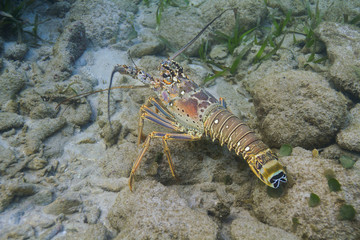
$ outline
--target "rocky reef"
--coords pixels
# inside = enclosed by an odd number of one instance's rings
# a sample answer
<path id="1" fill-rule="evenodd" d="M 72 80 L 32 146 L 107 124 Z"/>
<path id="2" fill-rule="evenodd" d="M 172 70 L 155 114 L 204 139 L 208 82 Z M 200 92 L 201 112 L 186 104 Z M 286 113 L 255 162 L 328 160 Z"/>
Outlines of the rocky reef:
<path id="1" fill-rule="evenodd" d="M 350 239 L 360 239 L 360 121 L 360 50 L 359 1 L 283 1 L 208 1 L 202 0 L 180 1 L 80 0 L 46 1 L 26 1 L 18 16 L 8 4 L 0 19 L 10 18 L 8 24 L 0 27 L 0 239 L 270 239 Z M 108 96 L 106 91 L 83 97 L 71 97 L 107 88 L 113 67 L 117 64 L 135 65 L 155 77 L 159 77 L 158 68 L 161 62 L 187 43 L 212 19 L 227 8 L 237 8 L 237 19 L 232 11 L 227 11 L 183 54 L 176 59 L 189 77 L 218 97 L 225 97 L 229 110 L 248 124 L 276 154 L 283 144 L 292 145 L 292 154 L 278 158 L 287 172 L 288 183 L 275 190 L 264 185 L 252 172 L 245 161 L 234 153 L 205 137 L 196 142 L 168 141 L 178 179 L 171 174 L 161 141 L 154 138 L 136 174 L 133 193 L 128 189 L 128 178 L 141 146 L 137 146 L 139 109 L 154 92 L 150 89 L 115 89 L 111 91 L 110 104 L 111 129 L 107 117 Z M 141 85 L 139 81 L 116 73 L 113 85 Z M 164 132 L 164 127 L 145 121 L 144 135 L 153 131 Z M 14 18 L 20 25 L 13 24 Z"/>

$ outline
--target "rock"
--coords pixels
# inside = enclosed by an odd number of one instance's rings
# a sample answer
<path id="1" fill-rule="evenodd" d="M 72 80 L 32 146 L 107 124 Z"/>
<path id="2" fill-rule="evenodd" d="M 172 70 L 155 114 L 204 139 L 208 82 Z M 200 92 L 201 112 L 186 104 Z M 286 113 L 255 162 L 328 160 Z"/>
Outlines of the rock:
<path id="1" fill-rule="evenodd" d="M 106 124 L 103 123 L 103 121 L 99 120 L 98 123 L 100 125 L 101 129 L 100 135 L 104 140 L 107 147 L 109 147 L 117 143 L 119 134 L 122 128 L 122 125 L 119 120 L 118 122 L 117 120 L 111 122 L 111 128 L 109 122 L 106 122 Z"/>
<path id="2" fill-rule="evenodd" d="M 207 24 L 209 22 L 225 9 L 237 8 L 238 17 L 242 27 L 247 30 L 256 26 L 265 19 L 268 13 L 266 6 L 263 1 L 259 0 L 246 0 L 230 2 L 228 1 L 211 0 L 207 0 L 202 3 L 199 7 L 201 11 L 201 15 Z M 226 34 L 232 34 L 234 25 L 235 23 L 235 19 L 233 11 L 229 11 L 220 17 L 221 18 L 216 21 L 212 24 L 212 28 L 222 32 Z"/>
<path id="3" fill-rule="evenodd" d="M 99 224 L 91 224 L 93 225 L 85 224 L 73 224 L 73 226 L 69 226 L 67 227 L 73 231 L 66 231 L 66 235 L 63 238 L 67 240 L 81 240 L 85 239 L 104 240 L 111 239 L 110 236 L 109 232 L 105 226 L 101 223 L 97 223 Z"/>
<path id="4" fill-rule="evenodd" d="M 246 211 L 242 211 L 238 218 L 235 219 L 231 224 L 231 233 L 232 239 L 237 239 L 256 240 L 260 239 L 267 240 L 271 240 L 275 239 L 280 240 L 300 240 L 301 238 L 296 236 L 291 233 L 285 231 L 280 228 L 270 226 L 259 221 L 253 217 Z"/>
<path id="5" fill-rule="evenodd" d="M 73 104 L 64 110 L 63 115 L 67 122 L 71 123 L 78 126 L 82 126 L 90 122 L 91 118 L 92 111 L 89 102 L 85 101 L 83 103 L 77 104 Z"/>
<path id="6" fill-rule="evenodd" d="M 7 174 L 9 170 L 10 166 L 17 162 L 14 152 L 0 145 L 0 173 L 2 176 L 7 175 Z"/>
<path id="7" fill-rule="evenodd" d="M 14 98 L 17 93 L 25 86 L 26 78 L 26 77 L 22 71 L 17 71 L 16 66 L 10 65 L 7 69 L 7 71 L 3 71 L 1 75 L 0 76 L 0 109 L 2 109 L 2 105 L 6 103 L 8 101 Z"/>
<path id="8" fill-rule="evenodd" d="M 91 224 L 96 224 L 101 214 L 101 210 L 97 207 L 96 206 L 92 206 L 90 207 L 86 207 L 84 211 L 85 213 L 85 222 Z"/>
<path id="9" fill-rule="evenodd" d="M 50 204 L 53 200 L 53 191 L 49 189 L 42 189 L 33 196 L 31 198 L 32 202 L 36 205 L 44 206 Z"/>
<path id="10" fill-rule="evenodd" d="M 102 169 L 105 176 L 109 178 L 115 178 L 128 177 L 132 167 L 133 163 L 136 159 L 138 152 L 135 144 L 127 142 L 118 146 L 107 149 L 106 154 L 103 158 L 100 159 L 100 165 Z M 105 186 L 105 188 L 110 189 L 117 190 L 117 186 L 116 182 L 114 187 L 109 188 Z M 100 184 L 102 182 L 97 182 Z"/>
<path id="11" fill-rule="evenodd" d="M 95 186 L 99 187 L 105 191 L 116 192 L 117 192 L 121 191 L 124 187 L 128 187 L 128 178 L 123 177 L 121 178 L 106 178 L 103 177 L 99 178 L 92 178 L 90 182 L 93 186 Z"/>
<path id="12" fill-rule="evenodd" d="M 360 200 L 356 197 L 360 186 L 360 175 L 358 169 L 345 169 L 338 163 L 333 160 L 313 157 L 311 152 L 297 147 L 293 149 L 292 156 L 279 158 L 285 167 L 289 181 L 282 196 L 277 198 L 270 198 L 265 190 L 265 186 L 259 182 L 253 192 L 252 199 L 254 203 L 262 203 L 254 205 L 253 211 L 257 219 L 265 223 L 295 234 L 300 237 L 310 239 L 326 239 L 330 240 L 341 239 L 357 239 L 360 234 L 360 229 L 358 223 L 360 217 L 357 213 L 355 221 L 342 221 L 338 218 L 341 205 L 345 203 L 353 206 L 358 213 L 360 210 Z M 327 177 L 332 177 L 338 180 L 341 185 L 341 191 L 331 193 L 328 183 Z M 320 197 L 320 204 L 316 207 L 309 207 L 309 197 L 312 192 Z"/>
<path id="13" fill-rule="evenodd" d="M 47 14 L 55 16 L 60 18 L 64 18 L 64 17 L 69 10 L 70 10 L 71 6 L 72 5 L 68 2 L 66 1 L 62 1 L 60 2 L 56 2 L 50 6 L 47 10 Z"/>
<path id="14" fill-rule="evenodd" d="M 4 41 L 2 37 L 0 37 L 0 53 L 1 55 L 4 49 Z"/>
<path id="15" fill-rule="evenodd" d="M 135 10 L 135 12 L 137 7 L 133 1 L 119 1 L 115 2 L 110 0 L 100 0 L 98 1 L 84 2 L 80 1 L 76 1 L 73 5 L 70 11 L 69 15 L 70 19 L 74 19 L 80 21 L 84 24 L 86 31 L 86 35 L 94 46 L 98 46 L 103 47 L 107 46 L 123 33 L 119 31 L 121 27 L 119 27 L 126 17 L 126 11 Z M 133 5 L 135 5 L 135 9 L 132 8 Z"/>
<path id="16" fill-rule="evenodd" d="M 205 214 L 191 209 L 187 206 L 186 202 L 178 196 L 176 192 L 167 188 L 160 184 L 153 181 L 143 181 L 133 193 L 126 189 L 120 192 L 113 207 L 109 210 L 108 219 L 112 227 L 120 232 L 116 239 L 191 239 L 216 239 L 218 231 L 217 225 Z"/>
<path id="17" fill-rule="evenodd" d="M 67 26 L 64 30 L 55 44 L 53 49 L 53 53 L 58 57 L 63 59 L 65 63 L 69 62 L 73 64 L 83 53 L 86 48 L 86 40 L 85 27 L 83 23 L 78 21 L 75 21 Z"/>
<path id="18" fill-rule="evenodd" d="M 75 21 L 66 26 L 63 32 L 59 37 L 56 42 L 53 48 L 53 52 L 54 58 L 50 60 L 48 64 L 44 75 L 42 80 L 38 80 L 43 82 L 52 81 L 59 82 L 67 79 L 71 75 L 75 61 L 80 57 L 86 48 L 87 43 L 85 31 L 85 27 L 83 23 L 79 21 Z"/>
<path id="19" fill-rule="evenodd" d="M 44 159 L 39 157 L 36 157 L 32 159 L 27 165 L 28 168 L 32 170 L 38 170 L 44 168 L 47 164 L 48 163 L 47 160 Z"/>
<path id="20" fill-rule="evenodd" d="M 9 112 L 16 113 L 18 112 L 18 102 L 16 100 L 12 99 L 8 101 L 2 106 L 2 110 L 5 112 Z"/>
<path id="21" fill-rule="evenodd" d="M 15 197 L 20 197 L 18 198 L 34 195 L 37 191 L 38 193 L 38 188 L 37 186 L 33 184 L 11 182 L 1 185 L 1 186 L 0 192 L 1 190 L 0 201 L 0 212 L 4 211 L 8 205 L 10 205 Z"/>
<path id="22" fill-rule="evenodd" d="M 22 43 L 18 43 L 13 45 L 7 49 L 6 50 L 4 54 L 5 58 L 9 59 L 10 60 L 19 60 L 19 61 L 23 60 L 28 50 L 28 48 L 26 44 Z"/>
<path id="23" fill-rule="evenodd" d="M 32 226 L 30 225 L 19 224 L 21 225 L 14 227 L 10 229 L 6 229 L 4 232 L 5 234 L 1 237 L 5 237 L 1 239 L 36 239 L 35 232 Z"/>
<path id="24" fill-rule="evenodd" d="M 53 119 L 49 119 L 49 118 L 36 121 L 34 125 L 35 126 L 30 127 L 30 129 L 26 135 L 26 139 L 25 152 L 26 155 L 31 155 L 37 152 L 40 148 L 40 146 L 43 140 L 44 140 L 65 126 L 66 122 L 64 118 L 60 116 L 60 118 Z"/>
<path id="25" fill-rule="evenodd" d="M 40 240 L 41 239 L 47 240 L 49 239 L 53 239 L 56 235 L 64 230 L 63 224 L 59 223 L 54 226 L 47 229 L 38 236 Z"/>
<path id="26" fill-rule="evenodd" d="M 333 81 L 337 87 L 358 99 L 360 99 L 360 50 L 360 31 L 357 27 L 350 25 L 332 22 L 322 22 L 315 32 L 326 45 L 327 53 L 332 65 L 329 72 Z"/>
<path id="27" fill-rule="evenodd" d="M 360 13 L 360 2 L 357 0 L 349 0 L 344 2 L 332 1 L 319 1 L 319 6 L 321 13 L 322 16 L 323 14 L 323 19 L 330 22 L 339 22 L 339 19 L 344 19 L 344 16 L 347 15 L 349 20 L 350 21 L 356 18 Z M 315 4 L 313 4 L 313 9 L 315 8 Z"/>
<path id="28" fill-rule="evenodd" d="M 15 113 L 4 112 L 0 112 L 0 132 L 8 130 L 12 128 L 19 128 L 23 126 L 24 124 L 24 119 L 22 116 L 18 115 Z"/>
<path id="29" fill-rule="evenodd" d="M 46 94 L 42 95 L 37 92 L 40 87 L 33 89 L 35 88 L 27 89 L 21 92 L 19 101 L 20 111 L 21 115 L 26 115 L 33 119 L 37 119 L 52 118 L 56 117 L 56 114 L 55 105 L 46 100 L 47 95 Z"/>
<path id="30" fill-rule="evenodd" d="M 269 7 L 274 8 L 280 8 L 284 14 L 285 14 L 291 11 L 291 14 L 294 16 L 300 16 L 306 14 L 306 8 L 304 3 L 300 0 L 277 0 L 273 1 L 268 1 L 267 4 Z"/>
<path id="31" fill-rule="evenodd" d="M 218 45 L 214 46 L 211 50 L 211 51 L 209 55 L 212 59 L 216 60 L 220 60 L 225 58 L 227 55 L 228 54 L 228 50 L 226 46 L 222 45 Z"/>
<path id="32" fill-rule="evenodd" d="M 339 132 L 337 136 L 336 140 L 340 147 L 351 151 L 355 151 L 360 152 L 360 104 L 357 104 L 355 107 L 350 110 L 349 118 L 349 122 L 348 126 Z"/>
<path id="33" fill-rule="evenodd" d="M 79 197 L 80 196 L 71 195 L 68 195 L 64 196 L 60 196 L 53 202 L 45 207 L 44 210 L 45 213 L 54 215 L 58 215 L 62 213 L 66 215 L 69 215 L 79 211 L 80 207 L 81 209 L 82 202 Z"/>
<path id="34" fill-rule="evenodd" d="M 260 122 L 260 128 L 264 136 L 264 140 L 271 146 L 278 147 L 286 143 L 295 146 L 300 146 L 311 149 L 324 146 L 330 143 L 334 140 L 336 132 L 340 129 L 345 120 L 347 101 L 343 95 L 330 88 L 328 82 L 321 76 L 315 73 L 304 71 L 295 71 L 294 70 L 276 74 L 272 74 L 258 81 L 252 92 L 257 115 Z"/>
<path id="35" fill-rule="evenodd" d="M 170 42 L 172 47 L 177 50 L 184 46 L 193 38 L 197 35 L 206 24 L 200 16 L 196 12 L 194 8 L 189 8 L 185 11 L 179 9 L 179 8 L 170 7 L 166 8 L 162 14 L 162 21 L 159 27 L 159 35 L 163 36 L 169 42 Z M 193 56 L 198 54 L 198 50 L 200 46 L 202 41 L 201 39 L 206 39 L 207 33 L 205 33 L 191 46 L 185 51 L 187 55 Z"/>
<path id="36" fill-rule="evenodd" d="M 164 46 L 161 42 L 157 41 L 153 41 L 149 42 L 144 42 L 133 45 L 130 49 L 131 56 L 135 58 L 140 58 L 147 55 L 156 55 L 160 53 L 164 48 Z"/>

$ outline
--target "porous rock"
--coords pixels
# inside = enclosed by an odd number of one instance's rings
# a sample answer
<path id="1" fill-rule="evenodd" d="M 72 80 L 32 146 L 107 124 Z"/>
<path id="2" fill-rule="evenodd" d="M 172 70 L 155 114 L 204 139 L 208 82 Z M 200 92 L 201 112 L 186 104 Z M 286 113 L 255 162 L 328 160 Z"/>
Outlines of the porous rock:
<path id="1" fill-rule="evenodd" d="M 265 19 L 268 13 L 266 6 L 263 1 L 259 0 L 226 1 L 212 0 L 207 0 L 202 3 L 199 7 L 201 11 L 201 15 L 206 23 L 210 22 L 213 18 L 217 16 L 225 9 L 237 9 L 238 21 L 240 22 L 243 29 L 249 29 L 256 26 L 260 22 Z M 221 18 L 214 22 L 211 26 L 215 29 L 230 35 L 232 34 L 235 22 L 235 17 L 233 11 L 228 11 L 222 15 Z"/>
<path id="2" fill-rule="evenodd" d="M 153 181 L 142 181 L 133 193 L 126 188 L 120 192 L 112 208 L 109 210 L 108 219 L 112 227 L 120 232 L 116 239 L 195 239 L 216 239 L 218 229 L 216 224 L 206 215 L 191 209 L 187 206 L 186 201 L 180 198 L 175 191 L 169 189 L 160 184 Z"/>
<path id="3" fill-rule="evenodd" d="M 62 1 L 60 2 L 56 2 L 50 6 L 48 10 L 47 9 L 47 14 L 55 16 L 61 18 L 63 18 L 68 11 L 70 10 L 71 6 L 72 5 L 68 2 L 66 1 Z"/>
<path id="4" fill-rule="evenodd" d="M 28 168 L 32 170 L 38 170 L 44 168 L 47 164 L 48 163 L 45 159 L 38 157 L 36 157 L 32 159 L 27 165 Z"/>
<path id="5" fill-rule="evenodd" d="M 275 239 L 280 240 L 300 240 L 301 238 L 291 233 L 285 231 L 279 228 L 268 225 L 263 223 L 259 221 L 253 217 L 246 211 L 242 211 L 238 218 L 235 219 L 231 224 L 231 235 L 233 239 L 237 239 L 256 240 L 260 239 L 267 240 L 271 240 Z"/>
<path id="6" fill-rule="evenodd" d="M 158 54 L 164 49 L 164 45 L 159 41 L 148 41 L 150 42 L 145 42 L 136 44 L 131 47 L 130 50 L 131 56 L 136 58 L 140 58 L 146 55 L 154 55 Z"/>
<path id="7" fill-rule="evenodd" d="M 45 94 L 43 95 L 39 94 L 38 91 L 39 87 L 35 90 L 33 87 L 32 89 L 25 89 L 25 90 L 21 92 L 19 101 L 20 113 L 22 115 L 26 115 L 33 119 L 37 119 L 52 118 L 56 116 L 56 113 L 55 106 L 43 98 L 47 96 Z"/>
<path id="8" fill-rule="evenodd" d="M 85 101 L 83 103 L 77 104 L 72 105 L 64 110 L 63 115 L 67 122 L 74 124 L 78 126 L 82 126 L 86 124 L 91 120 L 91 116 L 92 112 L 89 102 Z"/>
<path id="9" fill-rule="evenodd" d="M 15 197 L 19 197 L 19 198 L 33 195 L 39 190 L 37 186 L 33 184 L 21 183 L 14 181 L 12 181 L 12 182 L 1 185 L 0 191 L 0 212 L 2 212 L 12 201 Z"/>
<path id="10" fill-rule="evenodd" d="M 29 131 L 26 135 L 26 145 L 24 150 L 25 150 L 26 155 L 30 155 L 33 154 L 38 151 L 41 145 L 42 141 L 56 132 L 60 129 L 65 126 L 66 122 L 66 121 L 63 117 L 59 117 L 61 118 L 49 119 L 50 118 L 39 120 L 35 123 L 33 127 L 31 127 Z"/>
<path id="11" fill-rule="evenodd" d="M 322 22 L 316 30 L 316 33 L 323 42 L 325 43 L 328 56 L 332 64 L 329 71 L 332 80 L 338 88 L 350 94 L 360 100 L 360 29 L 349 24 L 344 24 L 332 22 Z"/>
<path id="12" fill-rule="evenodd" d="M 90 2 L 76 1 L 70 10 L 70 19 L 74 19 L 82 22 L 85 26 L 87 36 L 94 45 L 97 46 L 103 47 L 107 46 L 111 43 L 112 39 L 116 38 L 119 31 L 119 26 L 125 18 L 126 12 L 134 11 L 135 12 L 137 11 L 137 7 L 134 3 L 134 1 L 119 1 L 115 2 L 110 0 L 101 0 L 97 1 L 88 1 Z"/>
<path id="13" fill-rule="evenodd" d="M 21 224 L 19 225 L 14 227 L 10 229 L 6 229 L 4 230 L 4 234 L 1 236 L 3 240 L 4 239 L 35 239 L 35 232 L 34 228 L 30 225 L 29 224 L 23 225 L 25 224 Z"/>
<path id="14" fill-rule="evenodd" d="M 339 132 L 337 136 L 336 140 L 340 147 L 351 151 L 355 151 L 360 152 L 360 104 L 357 104 L 354 108 L 350 110 L 349 119 L 349 123 L 347 127 Z"/>
<path id="15" fill-rule="evenodd" d="M 345 121 L 347 101 L 341 93 L 337 92 L 331 88 L 328 83 L 321 75 L 306 71 L 298 71 L 292 70 L 281 73 L 269 75 L 258 81 L 252 92 L 257 115 L 260 122 L 260 128 L 264 137 L 265 142 L 274 147 L 279 147 L 285 143 L 312 149 L 316 147 L 324 146 L 334 141 L 337 132 Z"/>
<path id="16" fill-rule="evenodd" d="M 360 185 L 360 175 L 358 169 L 345 169 L 338 163 L 332 160 L 318 157 L 313 157 L 311 152 L 298 147 L 293 149 L 292 156 L 284 157 L 280 159 L 283 164 L 286 168 L 287 175 L 289 180 L 285 188 L 283 196 L 276 198 L 269 197 L 262 183 L 259 182 L 253 192 L 252 196 L 253 202 L 258 204 L 253 205 L 256 218 L 265 223 L 282 229 L 286 231 L 295 233 L 297 236 L 308 239 L 326 239 L 330 240 L 341 239 L 349 239 L 356 240 L 360 235 L 360 227 L 358 223 L 360 216 L 357 214 L 354 221 L 343 221 L 339 220 L 339 210 L 342 204 L 346 203 L 351 205 L 355 208 L 356 212 L 360 212 L 360 201 L 357 196 Z M 335 192 L 331 192 L 328 184 L 328 177 L 337 179 L 341 186 L 341 191 Z M 309 207 L 309 198 L 311 193 L 318 195 L 320 199 L 320 204 L 315 207 Z"/>
<path id="17" fill-rule="evenodd" d="M 60 196 L 53 202 L 45 207 L 44 210 L 45 213 L 55 215 L 63 214 L 67 215 L 72 214 L 78 211 L 81 206 L 82 202 L 80 199 L 80 197 L 75 195 L 76 194 L 69 194 L 71 195 Z"/>
<path id="18" fill-rule="evenodd" d="M 104 173 L 104 175 L 110 178 L 115 178 L 128 177 L 132 166 L 137 156 L 138 152 L 135 144 L 127 142 L 117 146 L 107 149 L 106 154 L 100 160 L 100 165 Z M 115 186 L 109 189 L 116 189 L 117 183 Z"/>
<path id="19" fill-rule="evenodd" d="M 65 237 L 64 235 L 64 239 L 69 240 L 78 240 L 89 239 L 104 240 L 111 239 L 110 236 L 109 232 L 105 226 L 102 223 L 94 224 L 74 223 L 76 224 L 72 224 L 68 227 L 75 230 L 76 231 L 67 231 Z"/>
<path id="20" fill-rule="evenodd" d="M 300 0 L 276 0 L 274 1 L 268 1 L 267 4 L 269 7 L 274 8 L 279 8 L 283 11 L 281 12 L 285 13 L 285 14 L 289 12 L 294 16 L 300 16 L 305 14 L 306 12 L 306 8 L 304 3 Z"/>
<path id="21" fill-rule="evenodd" d="M 178 8 L 167 8 L 162 14 L 162 18 L 163 22 L 159 25 L 159 35 L 164 36 L 165 39 L 170 42 L 175 49 L 179 49 L 184 46 L 194 37 L 198 34 L 206 23 L 202 19 L 195 11 L 194 9 L 189 9 L 186 11 L 182 11 L 181 14 L 178 14 L 179 10 Z M 196 55 L 201 44 L 201 40 L 198 40 L 191 46 L 186 50 L 187 54 L 192 55 Z M 207 34 L 203 34 L 201 38 L 205 38 Z M 163 20 L 166 19 L 166 22 Z"/>
<path id="22" fill-rule="evenodd" d="M 0 145 L 0 173 L 1 175 L 5 175 L 8 173 L 10 166 L 17 162 L 14 152 Z"/>
<path id="23" fill-rule="evenodd" d="M 12 60 L 19 60 L 19 61 L 23 60 L 28 50 L 28 49 L 27 45 L 23 43 L 18 43 L 20 44 L 15 44 L 10 47 L 7 49 L 6 50 L 4 56 L 5 54 L 5 58 Z"/>
<path id="24" fill-rule="evenodd" d="M 24 121 L 23 117 L 15 113 L 5 112 L 0 112 L 0 132 L 8 130 L 12 128 L 18 128 L 23 126 L 24 125 Z"/>
<path id="25" fill-rule="evenodd" d="M 83 23 L 79 21 L 76 21 L 71 23 L 65 28 L 63 32 L 59 37 L 53 48 L 54 58 L 50 60 L 48 64 L 44 75 L 45 81 L 54 81 L 56 82 L 65 80 L 71 75 L 75 61 L 80 57 L 86 48 L 87 43 L 85 31 L 85 27 Z"/>
<path id="26" fill-rule="evenodd" d="M 112 121 L 111 124 L 111 126 L 108 122 L 104 125 L 99 123 L 102 122 L 100 120 L 98 124 L 102 126 L 101 133 L 100 131 L 100 136 L 104 139 L 106 144 L 108 147 L 113 145 L 117 142 L 118 138 L 118 136 L 122 128 L 122 123 L 121 125 L 120 121 L 114 120 L 116 121 Z"/>
<path id="27" fill-rule="evenodd" d="M 23 72 L 17 70 L 15 66 L 10 65 L 7 69 L 7 71 L 3 71 L 3 72 L 0 76 L 0 108 L 2 108 L 2 105 L 8 101 L 14 98 L 17 93 L 25 86 L 26 78 L 26 77 Z"/>

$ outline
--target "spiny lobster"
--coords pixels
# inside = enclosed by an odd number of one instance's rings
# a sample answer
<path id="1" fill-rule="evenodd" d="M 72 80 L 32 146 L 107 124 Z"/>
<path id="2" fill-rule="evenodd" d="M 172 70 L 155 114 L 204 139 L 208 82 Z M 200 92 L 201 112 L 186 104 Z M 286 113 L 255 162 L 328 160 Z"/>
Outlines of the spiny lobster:
<path id="1" fill-rule="evenodd" d="M 156 97 L 150 97 L 140 109 L 140 116 L 138 126 L 138 144 L 140 144 L 143 130 L 144 120 L 149 120 L 166 128 L 175 131 L 176 133 L 159 132 L 153 131 L 147 136 L 140 152 L 132 168 L 129 179 L 129 187 L 131 191 L 134 180 L 135 173 L 150 145 L 151 140 L 155 138 L 161 138 L 165 155 L 166 155 L 172 175 L 176 178 L 173 163 L 168 145 L 168 141 L 174 140 L 185 141 L 195 141 L 200 139 L 205 136 L 210 136 L 213 141 L 218 140 L 221 145 L 227 144 L 229 150 L 234 149 L 236 154 L 242 156 L 247 162 L 252 170 L 259 179 L 267 185 L 274 188 L 278 188 L 281 182 L 287 182 L 286 174 L 276 155 L 257 137 L 253 131 L 236 116 L 229 111 L 223 98 L 217 99 L 207 91 L 199 86 L 185 75 L 181 66 L 173 60 L 199 38 L 202 33 L 217 19 L 228 10 L 225 10 L 210 22 L 199 32 L 197 36 L 167 60 L 163 61 L 160 65 L 160 78 L 154 78 L 142 70 L 135 67 L 124 65 L 116 65 L 111 74 L 110 84 L 108 89 L 108 119 L 111 127 L 109 110 L 110 92 L 114 74 L 118 72 L 121 74 L 129 75 L 141 81 L 145 85 L 129 86 L 120 86 L 115 88 L 135 88 L 148 87 L 154 90 Z"/>

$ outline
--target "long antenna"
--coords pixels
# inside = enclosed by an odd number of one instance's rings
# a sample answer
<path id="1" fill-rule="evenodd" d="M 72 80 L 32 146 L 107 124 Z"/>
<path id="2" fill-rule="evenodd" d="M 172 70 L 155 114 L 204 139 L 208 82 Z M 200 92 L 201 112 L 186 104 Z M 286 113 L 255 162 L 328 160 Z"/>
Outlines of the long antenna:
<path id="1" fill-rule="evenodd" d="M 206 25 L 194 38 L 179 50 L 172 56 L 168 59 L 171 60 L 173 60 L 174 59 L 183 52 L 195 42 L 203 33 L 213 22 L 222 16 L 225 12 L 229 10 L 233 10 L 236 11 L 236 9 L 226 9 Z"/>

